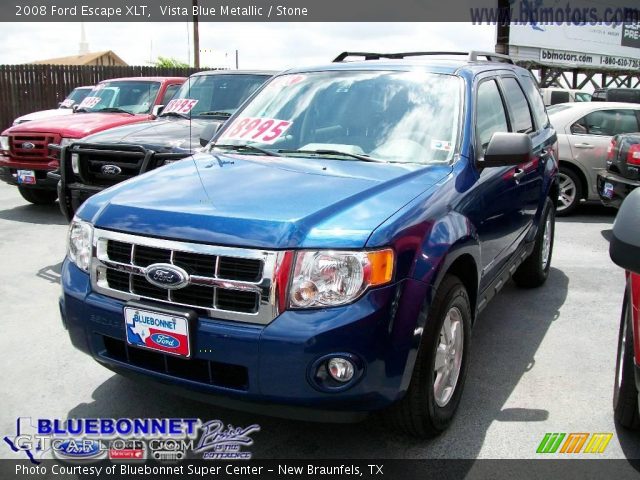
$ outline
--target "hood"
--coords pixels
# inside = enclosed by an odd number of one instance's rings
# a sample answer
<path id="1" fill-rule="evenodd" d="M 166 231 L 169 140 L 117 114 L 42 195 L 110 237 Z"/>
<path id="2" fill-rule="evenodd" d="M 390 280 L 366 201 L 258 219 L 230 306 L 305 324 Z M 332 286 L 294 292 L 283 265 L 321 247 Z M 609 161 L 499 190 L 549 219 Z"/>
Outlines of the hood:
<path id="1" fill-rule="evenodd" d="M 84 141 L 92 143 L 109 144 L 123 143 L 141 145 L 147 147 L 158 147 L 168 149 L 194 150 L 200 148 L 199 135 L 206 126 L 212 123 L 223 123 L 219 120 L 209 120 L 197 119 L 189 120 L 172 117 L 168 117 L 119 127 L 100 132 L 86 137 Z"/>
<path id="2" fill-rule="evenodd" d="M 6 133 L 50 133 L 57 134 L 67 138 L 82 138 L 90 134 L 106 129 L 128 124 L 141 122 L 149 119 L 150 115 L 132 115 L 121 113 L 108 113 L 75 113 L 71 115 L 53 117 L 48 119 L 27 122 L 10 128 Z"/>
<path id="3" fill-rule="evenodd" d="M 16 118 L 13 123 L 20 122 L 35 121 L 47 118 L 69 115 L 73 113 L 73 110 L 68 108 L 59 108 L 57 109 L 52 109 L 39 111 L 35 112 Z"/>
<path id="4" fill-rule="evenodd" d="M 371 163 L 354 161 L 236 155 L 216 155 L 202 153 L 117 185 L 90 198 L 78 212 L 78 216 L 102 228 L 142 235 L 161 237 L 194 242 L 273 249 L 298 248 L 364 248 L 371 233 L 388 218 L 414 198 L 450 173 L 452 167 Z"/>

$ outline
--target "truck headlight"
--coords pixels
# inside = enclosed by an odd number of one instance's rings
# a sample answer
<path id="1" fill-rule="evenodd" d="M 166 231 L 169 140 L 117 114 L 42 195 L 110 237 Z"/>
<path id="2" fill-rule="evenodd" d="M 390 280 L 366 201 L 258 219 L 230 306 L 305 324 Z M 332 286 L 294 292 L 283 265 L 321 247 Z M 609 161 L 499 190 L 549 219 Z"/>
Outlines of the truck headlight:
<path id="1" fill-rule="evenodd" d="M 7 136 L 0 136 L 0 150 L 9 151 L 9 137 Z"/>
<path id="2" fill-rule="evenodd" d="M 69 145 L 75 142 L 77 142 L 81 139 L 73 138 L 62 138 L 59 145 L 62 147 Z"/>
<path id="3" fill-rule="evenodd" d="M 79 175 L 79 154 L 75 153 L 71 153 L 71 162 L 72 170 L 74 174 Z"/>
<path id="4" fill-rule="evenodd" d="M 93 228 L 91 224 L 74 218 L 69 228 L 68 245 L 67 255 L 72 262 L 79 268 L 88 273 L 92 252 L 92 246 Z"/>
<path id="5" fill-rule="evenodd" d="M 289 301 L 292 308 L 322 307 L 343 305 L 356 300 L 367 288 L 383 285 L 391 281 L 393 276 L 394 256 L 392 249 L 385 249 L 376 251 L 306 251 L 297 253 L 289 297 Z"/>

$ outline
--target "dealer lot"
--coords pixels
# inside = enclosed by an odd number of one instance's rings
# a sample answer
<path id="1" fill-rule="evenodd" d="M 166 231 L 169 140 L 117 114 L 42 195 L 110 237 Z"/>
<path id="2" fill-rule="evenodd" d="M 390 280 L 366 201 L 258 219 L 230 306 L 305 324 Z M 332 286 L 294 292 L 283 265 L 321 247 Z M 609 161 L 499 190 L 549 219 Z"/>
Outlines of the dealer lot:
<path id="1" fill-rule="evenodd" d="M 510 284 L 482 313 L 473 331 L 471 366 L 459 412 L 450 429 L 434 441 L 422 441 L 396 434 L 375 417 L 356 426 L 297 422 L 225 410 L 142 385 L 113 374 L 73 348 L 59 318 L 58 307 L 60 265 L 64 255 L 67 225 L 58 208 L 29 205 L 20 197 L 14 187 L 0 186 L 0 249 L 2 256 L 0 275 L 3 327 L 0 346 L 2 365 L 3 407 L 0 418 L 3 436 L 14 434 L 16 417 L 64 418 L 71 417 L 192 417 L 216 419 L 241 427 L 258 422 L 262 431 L 252 435 L 255 443 L 249 450 L 258 458 L 536 458 L 536 448 L 546 432 L 612 432 L 613 438 L 601 458 L 640 458 L 640 437 L 615 427 L 611 404 L 613 375 L 624 275 L 608 258 L 608 239 L 616 211 L 596 206 L 582 206 L 575 216 L 558 220 L 550 280 L 538 290 L 521 290 Z M 5 444 L 0 457 L 11 458 L 13 453 Z"/>

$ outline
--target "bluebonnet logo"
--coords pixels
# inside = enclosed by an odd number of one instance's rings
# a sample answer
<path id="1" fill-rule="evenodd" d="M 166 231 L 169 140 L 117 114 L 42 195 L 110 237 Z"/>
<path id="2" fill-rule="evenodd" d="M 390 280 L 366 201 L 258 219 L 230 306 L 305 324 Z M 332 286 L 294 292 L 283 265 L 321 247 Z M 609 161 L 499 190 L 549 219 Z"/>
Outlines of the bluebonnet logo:
<path id="1" fill-rule="evenodd" d="M 260 426 L 256 424 L 251 425 L 247 427 L 235 427 L 228 425 L 226 429 L 224 423 L 219 420 L 212 420 L 205 423 L 201 426 L 203 432 L 196 447 L 193 451 L 197 454 L 202 453 L 203 459 L 220 460 L 228 460 L 241 459 L 246 460 L 252 457 L 250 452 L 241 451 L 241 448 L 253 445 L 253 439 L 249 436 L 256 432 L 260 431 Z"/>
<path id="2" fill-rule="evenodd" d="M 155 333 L 150 336 L 151 341 L 161 346 L 174 349 L 179 348 L 181 342 L 176 338 L 168 334 L 164 333 Z"/>

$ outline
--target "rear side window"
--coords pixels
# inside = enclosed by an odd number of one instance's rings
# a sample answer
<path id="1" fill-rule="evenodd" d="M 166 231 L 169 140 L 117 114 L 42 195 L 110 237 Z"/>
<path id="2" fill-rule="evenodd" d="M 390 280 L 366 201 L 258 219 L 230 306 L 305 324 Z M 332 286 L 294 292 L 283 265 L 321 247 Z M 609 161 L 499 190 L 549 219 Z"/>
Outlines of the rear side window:
<path id="1" fill-rule="evenodd" d="M 477 93 L 476 112 L 476 133 L 478 146 L 484 153 L 492 136 L 496 132 L 508 132 L 508 126 L 506 114 L 500 93 L 495 80 L 489 80 L 479 84 Z"/>
<path id="2" fill-rule="evenodd" d="M 502 79 L 505 97 L 509 108 L 512 120 L 512 131 L 520 133 L 529 133 L 533 131 L 533 121 L 531 116 L 530 107 L 522 90 L 516 79 L 511 77 L 507 77 Z"/>
<path id="3" fill-rule="evenodd" d="M 585 134 L 603 136 L 611 136 L 624 133 L 633 133 L 640 130 L 637 117 L 634 110 L 613 109 L 611 110 L 601 110 L 590 113 L 580 119 L 571 126 L 571 132 L 575 134 Z"/>
<path id="4" fill-rule="evenodd" d="M 570 95 L 568 91 L 552 91 L 550 97 L 550 104 L 553 105 L 560 103 L 563 103 L 570 102 Z"/>
<path id="5" fill-rule="evenodd" d="M 520 76 L 520 81 L 530 102 L 535 120 L 536 120 L 537 130 L 547 127 L 549 124 L 547 113 L 545 106 L 539 91 L 533 79 L 528 76 Z"/>
<path id="6" fill-rule="evenodd" d="M 164 93 L 164 95 L 161 104 L 163 105 L 167 105 L 167 104 L 173 97 L 181 85 L 179 84 L 172 84 L 167 87 Z"/>

